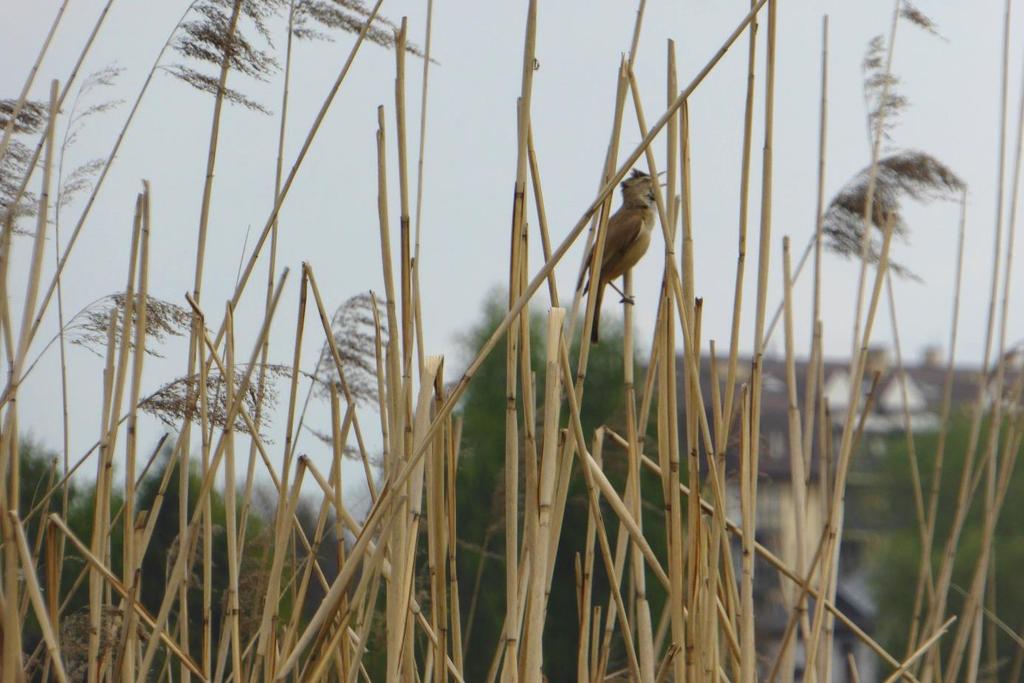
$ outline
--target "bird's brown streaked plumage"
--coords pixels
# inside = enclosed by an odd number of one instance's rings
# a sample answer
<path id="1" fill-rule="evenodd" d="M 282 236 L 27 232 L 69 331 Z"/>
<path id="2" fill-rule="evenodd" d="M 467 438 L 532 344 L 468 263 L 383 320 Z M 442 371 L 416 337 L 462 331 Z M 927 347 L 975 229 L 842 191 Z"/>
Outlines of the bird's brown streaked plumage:
<path id="1" fill-rule="evenodd" d="M 596 298 L 591 336 L 592 343 L 597 343 L 599 338 L 599 320 L 604 288 L 609 282 L 623 275 L 638 262 L 648 249 L 655 220 L 653 179 L 645 173 L 634 170 L 629 178 L 621 183 L 624 204 L 609 218 L 598 286 L 595 294 Z M 580 283 L 593 266 L 593 247 L 587 258 L 588 270 L 581 274 Z M 591 286 L 589 281 L 584 292 Z"/>

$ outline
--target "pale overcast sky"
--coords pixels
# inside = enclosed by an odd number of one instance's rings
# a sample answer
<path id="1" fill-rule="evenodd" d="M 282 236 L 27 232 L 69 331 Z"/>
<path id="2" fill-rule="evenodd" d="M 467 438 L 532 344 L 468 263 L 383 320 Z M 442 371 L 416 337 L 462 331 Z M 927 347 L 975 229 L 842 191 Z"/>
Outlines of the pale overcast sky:
<path id="1" fill-rule="evenodd" d="M 506 282 L 512 189 L 515 169 L 515 103 L 519 90 L 526 2 L 439 2 L 435 3 L 426 154 L 421 275 L 426 352 L 447 355 L 446 378 L 453 379 L 468 359 L 458 352 L 458 336 L 478 319 L 486 293 Z M 959 359 L 977 364 L 983 348 L 995 211 L 1003 1 L 947 2 L 920 0 L 919 7 L 936 21 L 942 40 L 902 23 L 893 64 L 909 104 L 892 136 L 894 147 L 927 150 L 956 171 L 970 185 Z M 376 106 L 387 110 L 393 244 L 397 255 L 398 200 L 394 129 L 394 54 L 369 43 L 361 49 L 282 211 L 279 264 L 293 269 L 273 330 L 271 356 L 278 363 L 291 360 L 300 263 L 311 262 L 329 308 L 366 289 L 382 292 L 376 201 Z M 134 197 L 145 177 L 153 189 L 151 294 L 182 304 L 191 285 L 212 99 L 161 73 L 148 92 L 65 274 L 65 309 L 69 315 L 96 298 L 123 288 Z M 781 0 L 779 6 L 770 308 L 778 303 L 781 290 L 781 238 L 789 234 L 798 253 L 814 230 L 822 15 L 830 15 L 829 120 L 826 193 L 830 196 L 870 160 L 859 66 L 870 37 L 888 31 L 892 0 L 833 1 Z M 594 197 L 610 128 L 617 66 L 632 37 L 635 2 L 540 2 L 532 117 L 553 241 L 559 242 Z M 736 257 L 737 207 L 747 42 L 742 37 L 690 99 L 697 293 L 704 297 L 703 335 L 727 349 Z M 225 111 L 214 191 L 203 303 L 217 321 L 233 287 L 247 229 L 257 235 L 271 208 L 281 77 L 262 85 L 233 76 L 231 83 L 276 113 L 269 117 L 232 106 Z M 911 241 L 894 246 L 894 257 L 922 276 L 922 282 L 899 281 L 896 293 L 904 355 L 910 362 L 927 345 L 947 345 L 958 217 L 957 206 L 906 207 Z M 681 86 L 697 73 L 747 11 L 747 0 L 652 0 L 648 5 L 636 69 L 649 122 L 665 110 L 666 39 L 675 38 Z M 187 2 L 116 0 L 83 72 L 115 62 L 125 70 L 112 94 L 132 102 L 156 54 Z M 355 37 L 343 33 L 332 43 L 302 43 L 296 46 L 286 160 L 290 164 Z M 0 28 L 4 68 L 0 73 L 0 96 L 16 97 L 57 8 L 58 0 L 7 3 Z M 52 349 L 23 389 L 19 402 L 22 428 L 56 449 L 60 444 L 58 353 Z M 71 348 L 72 457 L 97 440 L 102 362 L 81 348 Z M 830 254 L 824 268 L 826 353 L 848 354 L 857 265 Z M 65 79 L 102 5 L 99 0 L 73 0 L 31 94 L 45 100 L 50 78 Z M 766 31 L 759 33 L 758 89 L 742 350 L 752 349 Z M 661 240 L 658 236 L 637 272 L 637 328 L 646 350 L 652 331 L 660 276 Z M 73 154 L 79 160 L 106 154 L 129 109 L 124 106 L 98 119 Z M 239 354 L 247 357 L 262 315 L 264 264 L 238 311 Z M 184 371 L 185 343 L 169 343 L 146 370 L 144 394 Z M 415 171 L 422 62 L 408 59 L 410 170 Z M 1023 23 L 1017 18 L 1011 44 L 1010 149 L 1016 144 L 1015 119 L 1020 89 Z M 386 1 L 381 13 L 394 20 L 408 14 L 410 39 L 423 45 L 426 2 Z M 811 279 L 802 279 L 796 292 L 798 351 L 806 351 Z M 557 270 L 562 298 L 570 297 L 583 247 L 576 247 Z M 322 338 L 312 317 L 304 346 L 305 368 L 314 364 Z M 630 152 L 641 138 L 629 108 L 620 151 Z M 53 305 L 34 346 L 38 349 L 57 331 Z M 876 341 L 892 340 L 885 310 L 876 323 Z M 1008 327 L 1011 344 L 1024 336 L 1024 324 L 1018 316 Z M 14 261 L 26 262 L 31 243 L 20 239 Z M 273 22 L 277 49 L 284 49 L 284 23 Z M 300 450 L 318 453 L 323 447 L 306 434 Z M 14 284 L 13 314 L 20 317 L 21 284 Z M 538 240 L 533 240 L 531 273 L 541 264 Z M 11 283 L 23 283 L 25 267 L 15 265 Z M 325 412 L 321 405 L 312 412 L 323 429 Z M 283 427 L 273 435 L 276 449 L 283 445 Z M 149 421 L 146 436 L 159 434 L 159 424 Z M 537 306 L 547 306 L 546 288 L 540 289 Z M 664 143 L 654 147 L 664 169 Z"/>

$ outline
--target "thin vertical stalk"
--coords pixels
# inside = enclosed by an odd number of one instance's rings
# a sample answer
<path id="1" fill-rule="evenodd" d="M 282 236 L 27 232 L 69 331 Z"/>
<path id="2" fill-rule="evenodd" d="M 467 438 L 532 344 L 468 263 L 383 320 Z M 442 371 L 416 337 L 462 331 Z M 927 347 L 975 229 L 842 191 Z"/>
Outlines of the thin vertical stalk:
<path id="1" fill-rule="evenodd" d="M 267 683 L 272 680 L 276 667 L 276 647 L 281 586 L 281 575 L 284 570 L 290 529 L 291 512 L 287 498 L 292 458 L 292 443 L 295 438 L 294 425 L 301 361 L 301 349 L 304 330 L 308 285 L 308 273 L 303 269 L 300 279 L 299 298 L 291 374 L 283 459 L 281 470 L 281 492 L 275 517 L 273 557 L 262 614 L 259 641 L 257 648 L 257 667 L 262 666 Z M 221 440 L 228 440 L 231 433 L 225 433 Z M 232 375 L 228 381 L 235 381 Z"/>
<path id="2" fill-rule="evenodd" d="M 197 237 L 192 295 L 197 303 L 201 302 L 201 296 L 205 259 L 206 243 L 219 139 L 221 116 L 226 90 L 227 78 L 235 48 L 235 34 L 243 0 L 234 0 L 221 60 L 217 89 L 215 95 L 209 139 Z M 191 391 L 187 398 L 188 406 L 182 430 L 181 440 L 185 444 L 179 449 L 178 506 L 179 539 L 183 538 L 185 529 L 188 524 L 189 476 L 191 416 L 194 397 Z M 188 581 L 180 583 L 179 600 L 179 618 L 182 641 L 187 654 L 189 645 Z M 187 362 L 187 376 L 193 377 L 200 338 L 199 332 L 196 328 L 198 321 L 193 317 Z M 208 631 L 204 624 L 203 634 L 204 650 L 204 669 L 208 670 Z M 191 674 L 183 667 L 180 672 L 182 683 L 187 683 Z M 208 613 L 203 613 L 204 620 L 208 617 Z M 204 589 L 204 596 L 209 592 Z"/>
<path id="3" fill-rule="evenodd" d="M 724 453 L 732 420 L 738 360 L 740 326 L 742 310 L 743 290 L 746 258 L 752 137 L 753 133 L 753 115 L 755 91 L 757 21 L 752 19 L 748 28 L 749 38 L 747 62 L 746 89 L 741 160 L 737 258 L 727 375 L 723 405 L 723 423 L 716 426 L 716 452 Z"/>
<path id="4" fill-rule="evenodd" d="M 433 0 L 427 0 L 427 10 L 425 34 L 420 111 L 417 169 L 415 236 L 414 248 L 411 266 L 413 278 L 414 298 L 417 308 L 415 314 L 416 346 L 418 353 L 419 369 L 422 373 L 423 363 L 423 333 L 421 305 L 420 266 L 420 247 L 424 174 L 429 73 L 431 59 Z"/>
<path id="5" fill-rule="evenodd" d="M 231 647 L 232 667 L 236 680 L 242 675 L 241 644 L 239 629 L 239 565 L 236 517 L 236 483 L 234 437 L 234 425 L 228 422 L 225 426 L 225 471 L 224 498 L 228 564 L 227 608 L 226 618 Z M 226 306 L 225 314 L 228 330 L 226 338 L 225 351 L 227 365 L 226 382 L 227 391 L 226 400 L 229 405 L 235 401 L 235 376 L 233 312 L 230 306 Z"/>
<path id="6" fill-rule="evenodd" d="M 539 471 L 538 489 L 536 509 L 525 511 L 538 516 L 535 556 L 531 563 L 530 599 L 528 608 L 527 627 L 528 638 L 525 647 L 524 678 L 529 681 L 541 680 L 543 656 L 542 641 L 546 609 L 546 584 L 549 559 L 547 538 L 551 532 L 552 497 L 555 489 L 556 457 L 559 445 L 557 436 L 559 425 L 561 386 L 559 368 L 559 348 L 562 337 L 565 309 L 555 308 L 549 312 L 547 333 L 543 434 L 543 449 Z"/>
<path id="7" fill-rule="evenodd" d="M 150 220 L 150 199 L 148 182 L 144 182 L 144 191 L 141 197 L 141 241 L 139 259 L 138 289 L 135 301 L 130 304 L 134 306 L 134 357 L 130 391 L 126 446 L 123 538 L 123 575 L 128 591 L 139 594 L 137 585 L 141 578 L 140 566 L 142 561 L 136 554 L 135 540 L 136 532 L 135 498 L 136 492 L 137 410 L 140 400 L 140 391 L 145 355 L 148 291 Z M 125 610 L 125 641 L 122 657 L 122 678 L 126 683 L 135 680 L 135 666 L 137 642 L 134 611 Z M 129 304 L 126 300 L 126 311 Z"/>
<path id="8" fill-rule="evenodd" d="M 775 52 L 777 29 L 777 2 L 773 0 L 768 5 L 768 27 L 766 69 L 764 138 L 762 160 L 762 176 L 757 294 L 754 335 L 754 355 L 749 398 L 749 410 L 748 443 L 747 470 L 748 474 L 747 513 L 744 517 L 752 535 L 755 522 L 761 409 L 762 369 L 767 280 L 770 261 L 773 175 L 773 136 L 775 69 Z M 744 549 L 743 611 L 744 619 L 741 629 L 741 683 L 753 683 L 756 677 L 755 644 L 752 597 L 754 564 L 752 554 Z"/>
<path id="9" fill-rule="evenodd" d="M 51 83 L 46 135 L 41 143 L 45 143 L 45 159 L 31 262 L 27 283 L 19 339 L 10 378 L 14 388 L 4 421 L 3 435 L 0 440 L 0 501 L 6 510 L 18 512 L 20 508 L 20 451 L 19 447 L 16 390 L 31 339 L 29 334 L 31 314 L 35 307 L 42 266 L 46 236 L 56 120 L 59 110 L 59 83 L 54 79 Z M 3 621 L 4 631 L 3 655 L 6 662 L 18 662 L 18 665 L 3 667 L 3 683 L 12 683 L 22 661 L 20 611 L 19 561 L 14 522 L 6 515 L 1 515 L 0 521 L 4 546 L 4 566 L 3 597 L 6 602 Z M 9 258 L 11 225 L 8 224 L 5 234 L 5 256 Z M 3 282 L 5 302 L 7 298 L 5 269 Z M 30 566 L 24 566 L 24 572 L 33 571 Z M 4 325 L 9 329 L 9 318 Z"/>
<path id="10" fill-rule="evenodd" d="M 892 84 L 891 71 L 898 21 L 902 4 L 901 0 L 894 0 L 882 87 L 874 123 L 875 127 L 871 133 L 873 137 L 869 175 L 865 197 L 861 243 L 861 264 L 858 282 L 851 347 L 851 367 L 857 357 L 857 347 L 861 339 L 861 322 L 867 277 L 868 255 L 871 238 L 871 230 L 874 214 L 874 199 L 877 185 L 878 165 L 882 143 L 885 137 L 885 119 L 890 89 Z"/>
<path id="11" fill-rule="evenodd" d="M 1004 7 L 1003 38 L 1002 42 L 1000 104 L 995 215 L 992 267 L 984 352 L 978 380 L 977 394 L 972 408 L 971 425 L 954 516 L 935 584 L 935 600 L 928 613 L 924 630 L 935 630 L 945 614 L 946 606 L 958 542 L 970 505 L 968 473 L 972 471 L 979 441 L 986 399 L 992 389 L 986 380 L 989 371 L 995 320 L 1003 236 L 1003 207 L 1005 182 L 1010 23 L 1011 1 L 1006 0 Z M 925 660 L 921 678 L 929 681 L 939 667 L 939 652 L 931 649 Z M 997 373 L 1001 383 L 1003 363 L 997 362 Z M 991 430 L 998 431 L 998 421 L 992 419 Z M 997 411 L 1001 404 L 996 401 Z"/>
<path id="12" fill-rule="evenodd" d="M 806 567 L 806 554 L 807 532 L 805 528 L 806 514 L 806 497 L 807 475 L 805 471 L 805 458 L 802 451 L 803 443 L 800 412 L 798 407 L 797 386 L 793 340 L 792 279 L 790 241 L 788 236 L 783 239 L 784 280 L 786 381 L 788 393 L 788 417 L 791 491 L 793 496 L 793 527 L 795 531 L 795 557 L 789 559 L 794 562 L 794 569 L 802 575 Z M 797 609 L 799 601 L 791 601 L 793 609 Z"/>

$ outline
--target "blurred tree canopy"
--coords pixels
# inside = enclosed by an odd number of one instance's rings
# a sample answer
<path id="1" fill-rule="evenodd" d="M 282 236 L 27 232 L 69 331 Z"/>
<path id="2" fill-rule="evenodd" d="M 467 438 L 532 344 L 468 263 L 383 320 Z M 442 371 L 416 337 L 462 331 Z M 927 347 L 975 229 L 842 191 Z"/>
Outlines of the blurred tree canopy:
<path id="1" fill-rule="evenodd" d="M 170 570 L 178 550 L 178 463 L 169 461 L 174 449 L 168 440 L 138 484 L 136 508 L 140 525 L 162 496 L 162 501 L 149 546 L 142 563 L 140 601 L 153 614 L 158 613 Z M 60 625 L 62 651 L 69 676 L 84 675 L 87 666 L 88 612 L 88 565 L 69 541 L 65 544 L 60 571 L 61 596 L 64 604 Z M 33 549 L 40 543 L 40 522 L 49 512 L 63 513 L 63 489 L 57 489 L 33 516 L 29 514 L 63 475 L 58 455 L 29 438 L 20 441 L 20 517 L 24 521 L 26 536 Z M 227 571 L 227 543 L 224 531 L 225 509 L 221 492 L 211 492 L 212 540 L 211 620 L 214 644 L 220 636 L 220 626 L 226 605 Z M 264 559 L 270 544 L 264 521 L 255 509 L 249 516 L 247 531 L 248 546 L 240 570 L 240 593 L 262 595 L 258 582 L 266 576 Z M 64 518 L 79 540 L 88 545 L 92 536 L 95 488 L 71 484 L 68 489 L 68 508 Z M 199 656 L 202 645 L 202 538 L 198 539 L 189 595 L 189 646 L 194 659 Z M 108 565 L 120 576 L 123 554 L 122 487 L 115 471 L 110 503 L 111 533 Z M 259 626 L 261 604 L 256 599 L 241 603 L 241 631 L 250 638 Z M 30 626 L 23 630 L 26 657 L 40 646 L 42 635 L 31 609 L 24 612 Z M 202 481 L 197 462 L 193 462 L 189 474 L 189 514 L 193 513 Z M 121 619 L 116 615 L 104 615 L 104 628 L 112 635 L 117 635 Z M 46 576 L 46 553 L 40 551 L 37 564 L 40 577 Z M 177 630 L 179 609 L 173 609 L 169 627 Z M 118 646 L 117 638 L 104 639 L 105 646 Z M 155 670 L 163 669 L 160 652 Z M 34 675 L 38 677 L 43 671 L 36 669 Z"/>

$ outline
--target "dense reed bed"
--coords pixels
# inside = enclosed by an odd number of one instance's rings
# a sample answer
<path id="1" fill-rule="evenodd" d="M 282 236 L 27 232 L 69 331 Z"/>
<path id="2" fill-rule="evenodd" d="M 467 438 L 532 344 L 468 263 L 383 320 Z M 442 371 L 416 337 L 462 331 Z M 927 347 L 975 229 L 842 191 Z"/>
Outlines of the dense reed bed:
<path id="1" fill-rule="evenodd" d="M 61 219 L 58 128 L 81 66 L 105 18 L 105 7 L 73 71 L 40 104 L 27 98 L 53 34 L 51 30 L 18 98 L 3 101 L 4 212 L 0 324 L 6 363 L 0 460 L 2 543 L 2 680 L 466 681 L 470 575 L 460 572 L 459 496 L 462 450 L 460 404 L 489 356 L 504 352 L 504 452 L 486 454 L 503 462 L 500 558 L 506 581 L 481 589 L 505 594 L 499 637 L 472 643 L 491 663 L 484 681 L 545 681 L 551 595 L 576 595 L 576 680 L 694 681 L 860 680 L 855 659 L 833 651 L 840 628 L 866 648 L 883 680 L 978 680 L 990 656 L 995 532 L 1024 434 L 1020 417 L 1024 374 L 1012 362 L 1007 337 L 1024 103 L 1015 120 L 1006 117 L 1008 57 L 1003 60 L 1002 156 L 1016 130 L 1011 176 L 1001 155 L 996 216 L 987 330 L 961 473 L 941 466 L 951 409 L 947 379 L 935 467 L 919 472 L 904 376 L 902 393 L 921 557 L 906 651 L 890 652 L 847 614 L 837 598 L 849 476 L 877 390 L 868 350 L 887 307 L 898 343 L 894 284 L 903 267 L 889 259 L 893 237 L 903 231 L 900 197 L 953 196 L 965 207 L 966 188 L 957 176 L 926 154 L 884 153 L 886 126 L 899 107 L 891 67 L 899 30 L 930 27 L 927 17 L 902 0 L 895 0 L 886 40 L 872 47 L 871 162 L 831 200 L 824 194 L 828 113 L 828 21 L 822 24 L 819 148 L 816 233 L 799 258 L 772 219 L 777 0 L 755 0 L 689 82 L 679 80 L 674 43 L 667 45 L 665 106 L 649 121 L 633 68 L 647 4 L 640 0 L 631 44 L 619 67 L 606 158 L 592 199 L 571 227 L 549 225 L 531 121 L 538 2 L 526 2 L 504 315 L 460 375 L 449 360 L 425 348 L 420 255 L 423 176 L 432 42 L 429 0 L 422 47 L 411 44 L 406 20 L 392 24 L 380 15 L 382 3 L 211 0 L 192 3 L 164 46 L 215 67 L 217 76 L 182 66 L 174 74 L 213 99 L 192 288 L 180 302 L 151 297 L 151 192 L 147 183 L 136 199 L 123 290 L 81 318 L 64 319 L 62 275 L 161 58 L 153 65 L 109 154 L 88 169 L 80 215 L 70 231 Z M 378 108 L 376 175 L 382 293 L 359 298 L 333 313 L 312 266 L 278 267 L 278 217 L 338 91 L 368 40 L 394 51 L 394 101 Z M 269 63 L 251 37 L 278 10 L 288 17 L 273 206 L 251 241 L 226 307 L 203 298 L 207 235 L 224 105 L 258 106 L 235 84 L 239 75 L 261 76 Z M 731 336 L 719 346 L 701 334 L 703 303 L 695 286 L 691 180 L 689 100 L 729 51 L 748 54 Z M 659 298 L 633 304 L 631 275 L 623 282 L 622 423 L 583 429 L 595 304 L 593 292 L 559 290 L 554 271 L 600 267 L 617 186 L 634 166 L 665 182 L 655 187 L 658 239 L 642 263 L 663 273 Z M 92 450 L 70 454 L 65 430 L 63 457 L 25 500 L 17 401 L 41 348 L 40 324 L 59 311 L 63 411 L 67 416 L 66 345 L 76 341 L 96 347 L 106 363 L 94 397 L 103 415 Z M 758 541 L 765 349 L 773 333 L 783 337 L 793 544 L 783 550 Z M 350 50 L 290 165 L 283 150 L 293 41 L 331 30 L 347 32 Z M 848 363 L 850 411 L 834 413 L 824 390 L 824 309 L 840 305 L 856 313 Z M 326 472 L 296 449 L 307 381 L 330 402 L 330 431 L 320 435 L 333 457 Z M 572 486 L 583 486 L 587 522 L 582 546 L 574 551 L 576 583 L 554 580 Z M 756 572 L 782 585 L 786 626 L 778 647 L 758 641 Z M 147 358 L 168 334 L 189 340 L 180 371 L 150 397 L 141 393 Z M 823 303 L 820 282 L 826 245 L 862 264 L 849 301 Z M 969 511 L 980 506 L 983 534 L 962 597 L 951 607 L 954 559 Z M 289 364 L 269 362 L 269 333 L 293 325 L 276 314 L 285 295 L 299 298 Z M 355 514 L 343 493 L 344 459 L 357 461 L 372 499 L 366 514 Z M 234 311 L 245 295 L 264 298 L 262 322 L 255 336 L 235 334 Z M 941 478 L 959 477 L 952 529 L 935 531 Z M 89 527 L 69 524 L 71 481 L 89 480 Z M 171 425 L 177 438 L 141 444 L 136 426 L 143 410 Z M 813 287 L 810 330 L 796 330 L 793 290 L 800 276 Z M 649 349 L 634 337 L 634 304 L 657 308 Z M 14 243 L 32 246 L 24 281 L 8 282 Z M 313 336 L 324 348 L 313 375 L 304 374 L 303 340 Z M 283 424 L 267 426 L 267 406 L 277 386 L 286 397 Z M 960 298 L 959 262 L 947 367 L 953 377 Z M 811 340 L 806 380 L 798 383 L 795 346 L 804 334 Z M 162 586 L 140 580 L 156 552 L 166 563 Z M 744 296 L 756 302 L 752 338 L 742 339 Z M 580 242 L 593 261 L 569 265 L 564 256 Z M 407 69 L 422 68 L 422 92 L 407 92 Z M 642 139 L 631 149 L 621 131 L 634 120 Z M 420 96 L 420 121 L 407 121 L 406 100 Z M 782 276 L 783 301 L 769 299 L 769 278 Z M 542 331 L 531 325 L 531 305 L 548 309 Z M 258 503 L 259 482 L 271 482 L 271 503 Z M 542 244 L 543 263 L 529 263 L 530 244 Z M 157 521 L 172 519 L 173 538 L 161 537 Z M 418 126 L 419 150 L 409 149 L 410 126 Z M 757 226 L 747 216 L 752 202 L 759 204 Z M 1008 8 L 1004 54 L 1010 54 Z"/>

